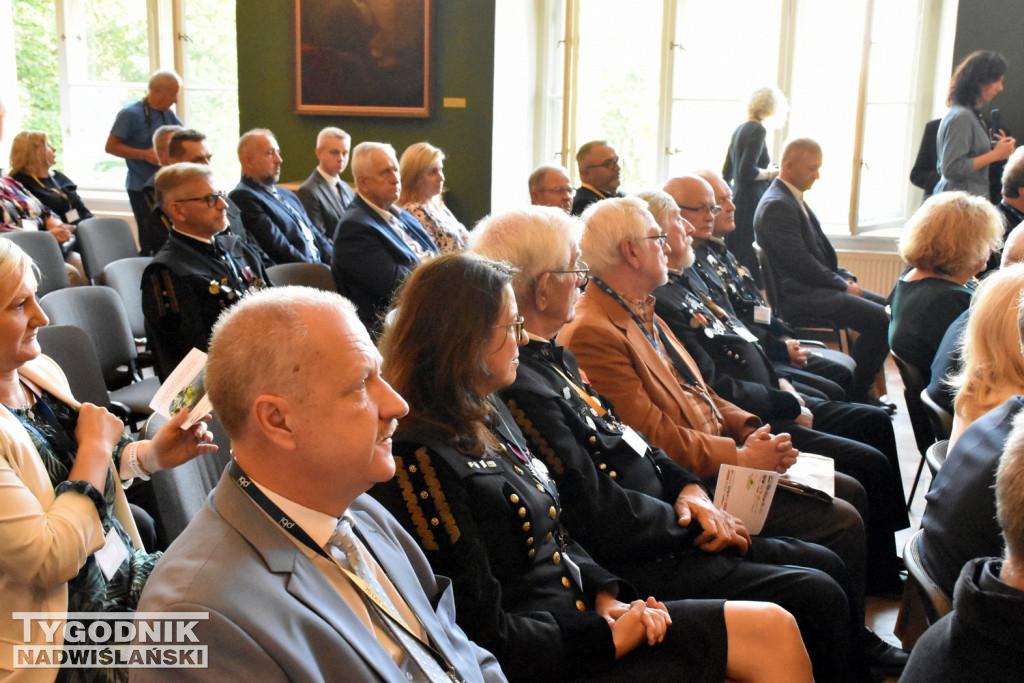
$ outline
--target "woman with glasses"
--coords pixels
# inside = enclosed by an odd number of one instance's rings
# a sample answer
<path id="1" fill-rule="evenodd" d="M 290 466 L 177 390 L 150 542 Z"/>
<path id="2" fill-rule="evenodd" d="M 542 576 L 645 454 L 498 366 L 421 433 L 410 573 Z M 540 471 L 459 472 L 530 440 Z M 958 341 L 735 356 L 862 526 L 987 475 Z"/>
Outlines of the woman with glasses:
<path id="1" fill-rule="evenodd" d="M 513 271 L 509 266 L 462 254 L 442 256 L 418 267 L 400 292 L 395 319 L 382 338 L 383 376 L 409 402 L 409 416 L 403 419 L 394 438 L 396 477 L 371 491 L 420 542 L 436 573 L 453 579 L 459 624 L 471 639 L 495 654 L 509 680 L 620 680 L 640 674 L 657 680 L 720 681 L 727 677 L 748 680 L 810 680 L 810 665 L 791 616 L 774 605 L 709 601 L 660 602 L 632 595 L 629 586 L 595 563 L 562 527 L 560 493 L 542 464 L 532 456 L 515 421 L 494 393 L 515 381 L 519 347 L 526 339 L 511 285 Z M 565 271 L 582 280 L 586 274 L 583 264 Z"/>
<path id="2" fill-rule="evenodd" d="M 785 97 L 777 88 L 769 86 L 756 89 L 751 95 L 747 107 L 749 119 L 735 130 L 731 140 L 722 172 L 723 179 L 731 185 L 736 209 L 735 217 L 736 229 L 725 238 L 727 246 L 752 275 L 759 286 L 764 286 L 760 268 L 752 246 L 754 241 L 753 220 L 758 202 L 770 183 L 779 173 L 778 165 L 772 165 L 766 143 L 767 130 L 763 122 L 779 113 L 784 114 L 787 104 Z"/>
<path id="3" fill-rule="evenodd" d="M 442 193 L 445 178 L 443 170 L 444 152 L 425 141 L 411 145 L 403 153 L 399 164 L 401 179 L 401 191 L 397 204 L 412 214 L 430 235 L 441 253 L 451 253 L 465 250 L 469 236 L 467 229 L 452 213 L 444 203 Z"/>

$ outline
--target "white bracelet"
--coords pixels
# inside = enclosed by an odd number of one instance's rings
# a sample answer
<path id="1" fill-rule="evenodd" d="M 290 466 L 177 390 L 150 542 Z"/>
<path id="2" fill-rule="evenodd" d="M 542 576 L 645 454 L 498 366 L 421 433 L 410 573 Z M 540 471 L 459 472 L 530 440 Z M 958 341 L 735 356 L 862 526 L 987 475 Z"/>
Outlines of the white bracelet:
<path id="1" fill-rule="evenodd" d="M 150 481 L 150 475 L 144 469 L 138 459 L 137 450 L 138 452 L 138 442 L 133 442 L 124 449 L 127 453 L 127 463 L 129 468 L 136 478 L 146 481 Z"/>

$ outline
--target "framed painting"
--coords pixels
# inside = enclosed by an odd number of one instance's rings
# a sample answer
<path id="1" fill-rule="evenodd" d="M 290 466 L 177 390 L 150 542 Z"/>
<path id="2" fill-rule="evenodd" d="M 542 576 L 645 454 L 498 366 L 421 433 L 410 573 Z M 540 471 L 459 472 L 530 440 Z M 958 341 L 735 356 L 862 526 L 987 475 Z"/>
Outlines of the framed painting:
<path id="1" fill-rule="evenodd" d="M 293 0 L 295 16 L 295 112 L 299 114 L 390 117 L 428 117 L 430 113 L 430 52 L 431 0 Z"/>

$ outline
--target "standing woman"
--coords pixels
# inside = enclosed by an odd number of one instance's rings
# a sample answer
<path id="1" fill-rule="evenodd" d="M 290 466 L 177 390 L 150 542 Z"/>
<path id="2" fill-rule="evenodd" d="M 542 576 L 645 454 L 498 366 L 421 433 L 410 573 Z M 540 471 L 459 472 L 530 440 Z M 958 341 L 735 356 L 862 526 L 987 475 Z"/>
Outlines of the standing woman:
<path id="1" fill-rule="evenodd" d="M 400 161 L 401 192 L 397 203 L 413 215 L 430 235 L 442 254 L 465 251 L 469 236 L 467 229 L 451 212 L 444 203 L 441 195 L 445 178 L 443 171 L 444 152 L 426 142 L 420 142 L 412 145 L 403 152 Z"/>
<path id="2" fill-rule="evenodd" d="M 382 375 L 409 403 L 409 412 L 394 435 L 395 478 L 370 490 L 419 542 L 436 573 L 452 578 L 458 623 L 469 637 L 495 655 L 510 681 L 628 680 L 633 677 L 655 680 L 720 681 L 726 679 L 808 681 L 811 667 L 792 617 L 774 604 L 697 599 L 663 604 L 653 598 L 637 599 L 628 585 L 594 562 L 562 527 L 560 493 L 543 465 L 532 456 L 515 421 L 495 392 L 516 380 L 519 346 L 527 341 L 511 285 L 513 272 L 509 266 L 462 254 L 449 254 L 424 263 L 413 272 L 399 296 L 395 320 L 382 337 Z"/>
<path id="3" fill-rule="evenodd" d="M 48 322 L 34 295 L 37 282 L 32 261 L 12 240 L 0 239 L 0 493 L 0 598 L 7 612 L 106 612 L 134 610 L 144 584 L 160 554 L 143 549 L 120 483 L 186 462 L 200 453 L 216 450 L 201 421 L 188 430 L 179 429 L 188 412 L 181 412 L 148 441 L 132 442 L 120 420 L 103 408 L 74 401 L 64 374 L 54 361 L 41 354 L 35 332 Z M 21 620 L 0 619 L 0 679 L 14 672 L 14 644 L 41 646 L 49 639 L 37 622 L 24 632 Z M 125 669 L 61 669 L 61 681 L 127 680 Z M 59 673 L 55 668 L 20 671 L 26 679 L 51 682 Z M 95 554 L 102 549 L 120 563 L 100 565 Z M 54 644 L 61 646 L 64 633 L 59 629 Z"/>
<path id="4" fill-rule="evenodd" d="M 988 166 L 994 162 L 1005 160 L 1013 153 L 1015 145 L 1015 139 L 1005 135 L 1002 130 L 992 131 L 996 143 L 992 143 L 988 126 L 982 118 L 981 108 L 990 102 L 1002 91 L 1007 62 L 1000 54 L 990 51 L 976 51 L 962 61 L 953 74 L 947 99 L 948 110 L 940 123 L 937 136 L 937 169 L 941 176 L 935 187 L 935 193 L 951 190 L 961 190 L 983 197 L 989 197 L 989 179 Z"/>
<path id="5" fill-rule="evenodd" d="M 759 265 L 752 246 L 754 241 L 753 220 L 758 203 L 770 183 L 779 173 L 778 167 L 771 165 L 766 142 L 767 131 L 762 121 L 778 113 L 784 114 L 787 104 L 784 96 L 776 87 L 760 87 L 752 93 L 748 105 L 749 119 L 737 128 L 732 137 L 722 172 L 723 178 L 733 189 L 733 201 L 736 206 L 735 217 L 736 229 L 725 237 L 727 246 L 754 278 L 759 287 L 764 287 Z"/>
<path id="6" fill-rule="evenodd" d="M 52 170 L 55 163 L 55 148 L 51 145 L 45 132 L 29 130 L 20 132 L 12 141 L 10 155 L 10 164 L 9 175 L 17 180 L 64 223 L 77 225 L 81 220 L 92 217 L 92 213 L 86 207 L 77 192 L 77 186 L 64 174 Z"/>

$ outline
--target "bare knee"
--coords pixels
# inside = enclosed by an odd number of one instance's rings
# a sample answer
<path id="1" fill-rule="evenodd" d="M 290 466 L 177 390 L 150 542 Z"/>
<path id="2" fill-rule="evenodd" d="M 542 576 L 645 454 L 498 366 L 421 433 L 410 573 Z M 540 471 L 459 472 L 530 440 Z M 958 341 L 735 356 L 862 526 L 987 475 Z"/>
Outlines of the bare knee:
<path id="1" fill-rule="evenodd" d="M 729 680 L 773 683 L 777 681 L 809 681 L 813 680 L 811 665 L 795 618 L 788 612 L 775 604 L 744 601 L 728 601 L 725 607 L 725 621 L 728 634 L 728 651 L 726 674 Z"/>

